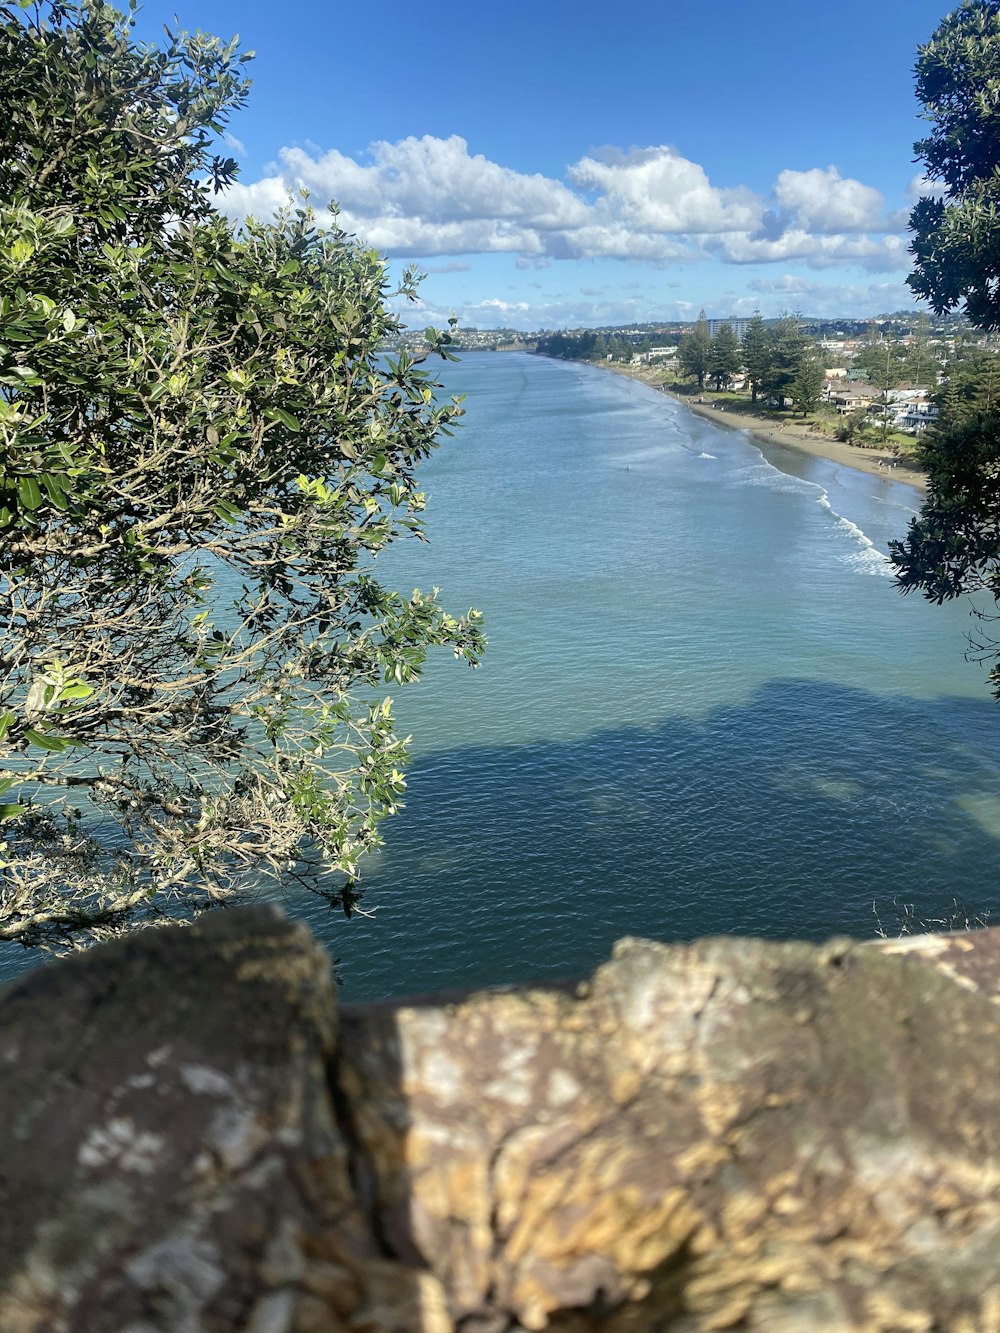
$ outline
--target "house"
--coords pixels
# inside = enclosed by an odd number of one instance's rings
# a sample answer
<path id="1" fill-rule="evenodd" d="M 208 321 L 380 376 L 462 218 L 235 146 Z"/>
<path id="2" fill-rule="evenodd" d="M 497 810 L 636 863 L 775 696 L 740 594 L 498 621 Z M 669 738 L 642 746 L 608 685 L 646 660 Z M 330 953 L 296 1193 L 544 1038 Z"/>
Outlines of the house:
<path id="1" fill-rule="evenodd" d="M 871 385 L 859 385 L 852 390 L 838 387 L 832 392 L 828 400 L 837 410 L 842 415 L 847 415 L 859 410 L 869 408 L 880 395 Z"/>
<path id="2" fill-rule="evenodd" d="M 893 421 L 893 428 L 918 435 L 925 431 L 937 420 L 939 413 L 936 405 L 928 402 L 915 402 L 902 405 L 896 412 Z"/>

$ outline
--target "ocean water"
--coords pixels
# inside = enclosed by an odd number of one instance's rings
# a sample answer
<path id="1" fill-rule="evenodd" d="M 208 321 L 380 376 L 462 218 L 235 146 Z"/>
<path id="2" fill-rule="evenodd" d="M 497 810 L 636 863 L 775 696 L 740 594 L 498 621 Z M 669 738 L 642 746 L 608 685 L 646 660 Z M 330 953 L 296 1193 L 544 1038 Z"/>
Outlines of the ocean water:
<path id="1" fill-rule="evenodd" d="M 780 450 L 766 456 L 744 433 L 717 427 L 644 385 L 592 368 L 518 354 L 473 354 L 440 370 L 448 392 L 468 393 L 466 425 L 424 467 L 429 544 L 402 543 L 378 561 L 384 579 L 404 588 L 438 586 L 449 610 L 483 609 L 491 646 L 478 672 L 445 656 L 432 660 L 421 683 L 395 691 L 398 728 L 413 737 L 406 806 L 385 827 L 385 848 L 368 863 L 363 914 L 347 920 L 310 896 L 286 901 L 330 945 L 346 1001 L 584 973 L 625 934 L 677 941 L 724 931 L 790 939 L 875 935 L 874 902 L 889 925 L 893 897 L 933 916 L 958 897 L 975 910 L 1000 914 L 1000 711 L 985 686 L 985 668 L 963 659 L 971 624 L 967 604 L 937 608 L 895 592 L 885 552 L 889 539 L 903 534 L 920 496 L 912 487 Z"/>
<path id="2" fill-rule="evenodd" d="M 720 932 L 820 939 L 835 933 L 874 936 L 873 901 L 889 925 L 893 897 L 934 916 L 958 897 L 979 911 L 1000 910 L 1000 709 L 988 694 L 982 665 L 966 662 L 969 606 L 936 607 L 896 592 L 884 551 L 890 538 L 902 535 L 920 497 L 913 487 L 781 450 L 767 458 L 744 433 L 715 427 L 651 388 L 597 369 L 515 354 L 479 354 L 444 369 L 448 391 L 468 393 L 467 424 L 425 468 L 430 544 L 396 547 L 382 569 L 398 586 L 438 586 L 449 609 L 483 608 L 491 646 L 478 672 L 448 658 L 433 661 L 421 683 L 396 692 L 397 720 L 414 743 L 405 810 L 385 824 L 385 849 L 369 867 L 364 916 L 349 921 L 312 902 L 300 909 L 337 957 L 345 1000 L 584 973 L 625 933 L 675 941 Z"/>

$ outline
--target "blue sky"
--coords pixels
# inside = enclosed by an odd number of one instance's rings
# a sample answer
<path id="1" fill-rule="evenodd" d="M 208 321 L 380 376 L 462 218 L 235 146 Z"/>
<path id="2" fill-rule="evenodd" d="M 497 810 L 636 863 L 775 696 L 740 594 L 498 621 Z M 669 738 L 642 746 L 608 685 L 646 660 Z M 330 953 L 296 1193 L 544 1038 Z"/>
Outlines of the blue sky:
<path id="1" fill-rule="evenodd" d="M 298 183 L 307 185 L 317 206 L 338 199 L 344 225 L 389 256 L 395 269 L 412 260 L 428 275 L 410 323 L 442 322 L 453 310 L 465 325 L 530 329 L 688 317 L 703 307 L 711 317 L 752 311 L 861 316 L 909 305 L 906 216 L 920 185 L 912 144 L 924 131 L 912 90 L 914 57 L 950 7 L 939 0 L 757 0 L 632 0 L 628 4 L 510 0 L 506 4 L 299 3 L 284 6 L 253 0 L 148 0 L 139 21 L 144 36 L 176 13 L 182 26 L 240 38 L 257 52 L 249 105 L 230 125 L 242 178 L 224 204 L 233 214 L 270 212 Z"/>

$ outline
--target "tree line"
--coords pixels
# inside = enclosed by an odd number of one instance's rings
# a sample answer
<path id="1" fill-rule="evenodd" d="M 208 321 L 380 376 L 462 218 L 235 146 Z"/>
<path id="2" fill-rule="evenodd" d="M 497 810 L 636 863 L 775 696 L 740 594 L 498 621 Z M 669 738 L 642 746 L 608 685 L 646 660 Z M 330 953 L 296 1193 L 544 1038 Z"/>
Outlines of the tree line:
<path id="1" fill-rule="evenodd" d="M 758 312 L 749 321 L 741 341 L 730 323 L 721 323 L 713 339 L 709 334 L 708 323 L 703 310 L 692 331 L 682 337 L 678 350 L 678 365 L 684 374 L 696 380 L 699 389 L 704 387 L 706 379 L 714 381 L 717 390 L 721 390 L 741 368 L 745 372 L 753 404 L 760 396 L 781 406 L 788 398 L 803 415 L 812 410 L 821 398 L 823 380 L 823 365 L 815 341 L 802 331 L 800 320 L 788 315 L 769 327 Z"/>
<path id="2" fill-rule="evenodd" d="M 536 352 L 553 358 L 583 361 L 630 361 L 634 355 L 647 353 L 655 346 L 663 345 L 663 335 L 656 339 L 651 334 L 641 333 L 631 334 L 606 332 L 598 329 L 586 329 L 574 332 L 557 331 L 540 335 L 536 343 Z"/>

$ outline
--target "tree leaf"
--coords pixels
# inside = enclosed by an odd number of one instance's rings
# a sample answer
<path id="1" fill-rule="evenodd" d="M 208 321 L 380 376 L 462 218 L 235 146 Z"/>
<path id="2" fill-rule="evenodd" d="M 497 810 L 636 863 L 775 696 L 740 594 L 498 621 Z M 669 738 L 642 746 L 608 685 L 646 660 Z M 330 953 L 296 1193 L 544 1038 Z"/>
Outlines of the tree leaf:
<path id="1" fill-rule="evenodd" d="M 301 428 L 299 420 L 292 414 L 284 409 L 276 407 L 270 407 L 265 409 L 264 416 L 273 421 L 279 422 L 294 433 L 298 433 Z"/>
<path id="2" fill-rule="evenodd" d="M 18 498 L 23 508 L 30 511 L 34 511 L 40 506 L 42 498 L 41 490 L 37 479 L 33 477 L 20 477 L 17 481 Z"/>

